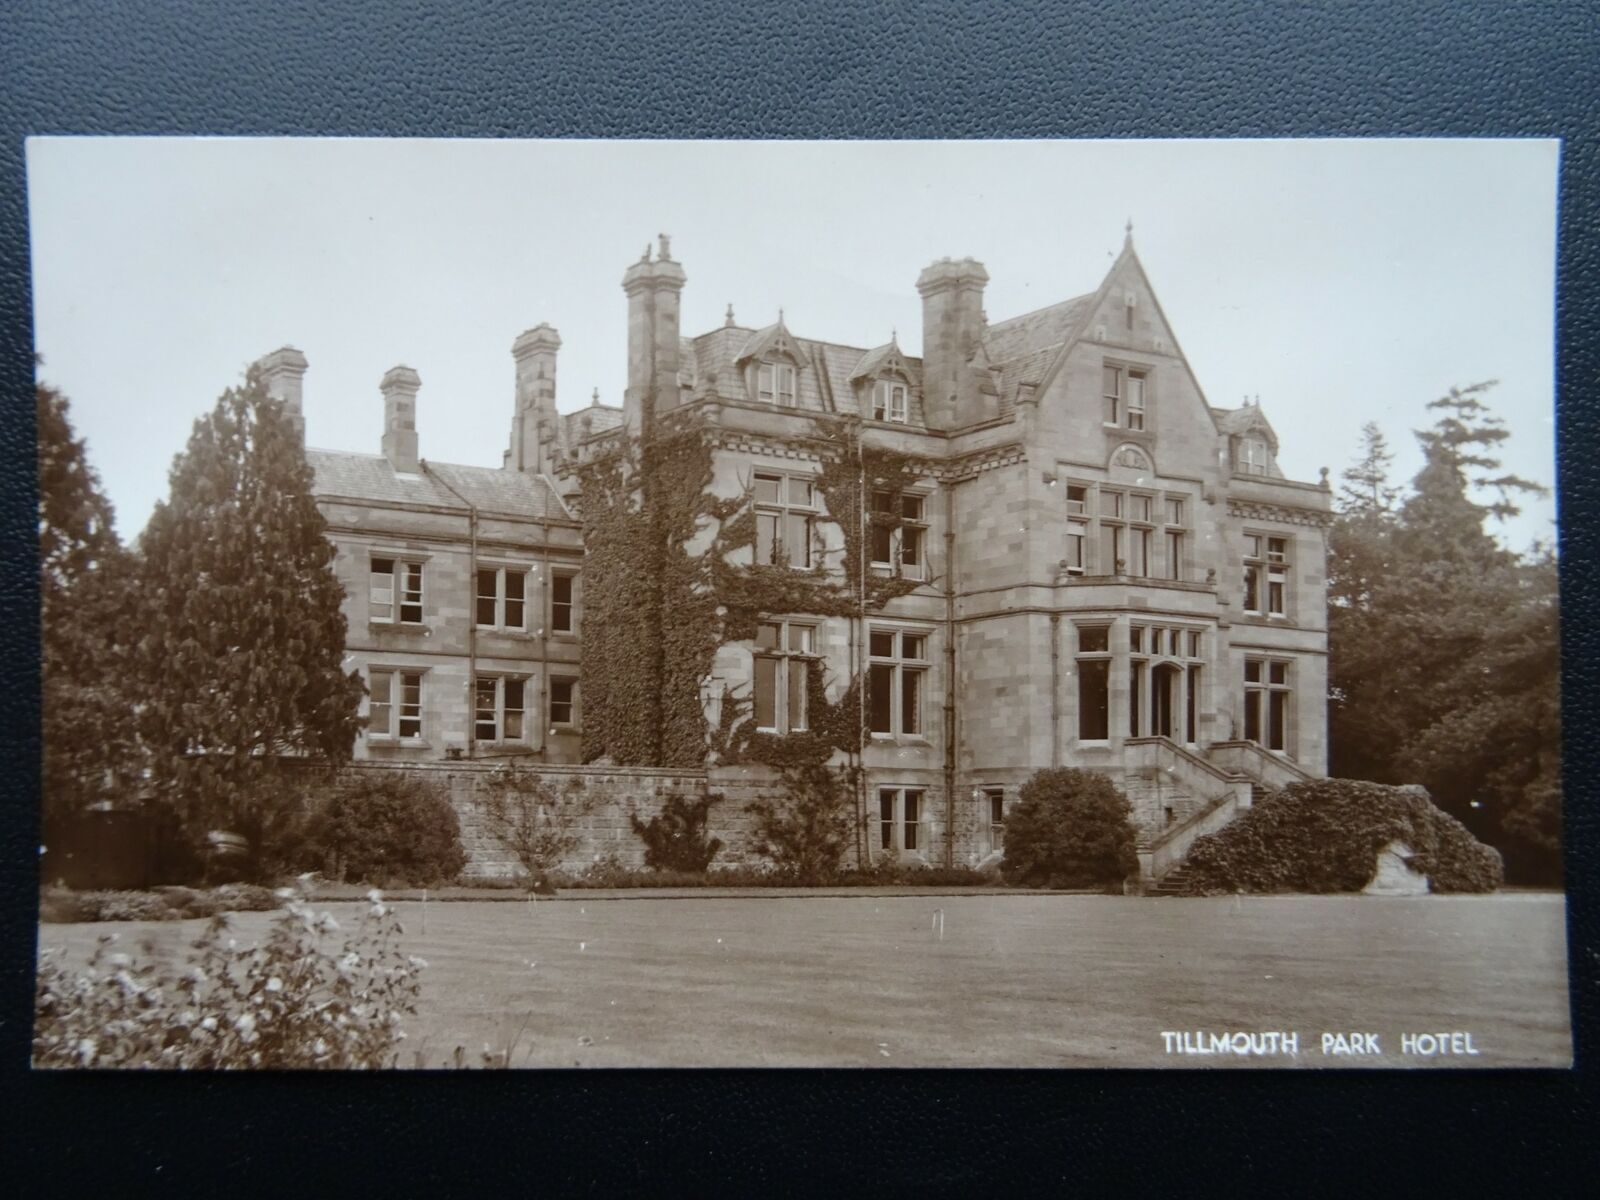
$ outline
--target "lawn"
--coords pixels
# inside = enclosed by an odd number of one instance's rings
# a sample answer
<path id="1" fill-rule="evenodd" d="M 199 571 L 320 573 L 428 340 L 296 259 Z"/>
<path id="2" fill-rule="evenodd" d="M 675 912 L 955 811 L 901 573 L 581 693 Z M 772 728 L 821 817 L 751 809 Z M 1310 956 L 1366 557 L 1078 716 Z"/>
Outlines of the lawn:
<path id="1" fill-rule="evenodd" d="M 1566 1066 L 1571 1062 L 1563 897 L 1538 893 L 1408 898 L 1290 896 L 1174 900 L 1072 895 L 895 896 L 856 892 L 850 895 L 606 899 L 570 894 L 557 900 L 431 903 L 401 902 L 406 950 L 428 959 L 420 1014 L 408 1020 L 401 1064 L 438 1066 L 461 1044 L 472 1062 L 486 1043 L 502 1051 L 517 1035 L 512 1066 L 1267 1067 Z M 1298 1031 L 1298 1057 L 1191 1056 L 1165 1053 L 1162 1032 Z M 42 926 L 40 943 L 85 958 L 99 933 L 114 929 L 128 948 L 148 932 L 163 955 L 178 952 L 201 922 Z M 1424 1059 L 1399 1055 L 1401 1033 L 1469 1032 L 1478 1057 Z M 1384 1057 L 1333 1058 L 1319 1052 L 1322 1032 L 1377 1033 Z M 271 914 L 234 917 L 242 938 L 259 937 Z M 350 928 L 363 906 L 338 901 L 323 906 Z"/>

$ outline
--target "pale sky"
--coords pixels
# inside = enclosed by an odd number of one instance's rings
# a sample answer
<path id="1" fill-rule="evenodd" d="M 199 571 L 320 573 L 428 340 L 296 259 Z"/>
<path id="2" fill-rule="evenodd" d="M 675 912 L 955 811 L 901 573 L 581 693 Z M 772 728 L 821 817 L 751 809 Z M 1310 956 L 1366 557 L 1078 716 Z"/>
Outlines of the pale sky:
<path id="1" fill-rule="evenodd" d="M 305 414 L 308 445 L 377 453 L 382 425 L 381 375 L 402 362 L 422 376 L 416 425 L 424 459 L 498 466 L 510 432 L 514 337 L 542 321 L 559 329 L 558 408 L 620 402 L 626 374 L 625 268 L 663 231 L 687 273 L 682 328 L 688 336 L 720 326 L 730 301 L 741 325 L 762 327 L 782 310 L 794 334 L 870 348 L 897 332 L 908 354 L 922 351 L 918 272 L 939 256 L 974 256 L 986 264 L 991 323 L 1096 288 L 1133 220 L 1138 254 L 1209 403 L 1231 407 L 1256 395 L 1281 438 L 1280 465 L 1291 478 L 1314 481 L 1324 465 L 1337 477 L 1356 455 L 1361 424 L 1375 419 L 1388 435 L 1402 482 L 1421 464 L 1410 429 L 1431 423 L 1425 405 L 1455 385 L 1499 379 L 1487 399 L 1513 432 L 1502 453 L 1508 469 L 1554 487 L 1554 265 L 1558 142 L 1551 140 L 1366 140 L 1039 142 L 775 142 L 34 138 L 27 145 L 36 335 L 43 380 L 63 390 L 129 541 L 141 530 L 193 423 L 256 357 L 287 343 L 306 353 Z M 1554 500 L 1532 501 L 1502 532 L 1514 548 L 1553 534 Z"/>

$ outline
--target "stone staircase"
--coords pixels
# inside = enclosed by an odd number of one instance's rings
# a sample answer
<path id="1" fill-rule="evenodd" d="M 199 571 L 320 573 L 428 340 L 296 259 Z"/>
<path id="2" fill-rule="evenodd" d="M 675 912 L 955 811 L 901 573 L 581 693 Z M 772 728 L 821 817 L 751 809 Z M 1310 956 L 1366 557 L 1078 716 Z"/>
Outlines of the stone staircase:
<path id="1" fill-rule="evenodd" d="M 1146 894 L 1153 897 L 1165 897 L 1186 896 L 1190 894 L 1188 866 L 1181 864 L 1168 871 Z"/>

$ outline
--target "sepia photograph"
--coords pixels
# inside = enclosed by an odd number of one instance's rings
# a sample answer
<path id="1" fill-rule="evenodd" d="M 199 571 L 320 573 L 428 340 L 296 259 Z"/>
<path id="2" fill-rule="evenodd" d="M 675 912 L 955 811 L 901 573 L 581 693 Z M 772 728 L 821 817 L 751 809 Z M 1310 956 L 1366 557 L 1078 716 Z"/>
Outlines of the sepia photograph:
<path id="1" fill-rule="evenodd" d="M 33 1068 L 199 1070 L 711 1067 L 1313 1069 L 1569 1068 L 1573 1062 L 1563 870 L 1554 326 L 1560 141 L 1548 139 L 781 141 L 32 137 L 25 144 L 36 369 L 42 752 Z"/>

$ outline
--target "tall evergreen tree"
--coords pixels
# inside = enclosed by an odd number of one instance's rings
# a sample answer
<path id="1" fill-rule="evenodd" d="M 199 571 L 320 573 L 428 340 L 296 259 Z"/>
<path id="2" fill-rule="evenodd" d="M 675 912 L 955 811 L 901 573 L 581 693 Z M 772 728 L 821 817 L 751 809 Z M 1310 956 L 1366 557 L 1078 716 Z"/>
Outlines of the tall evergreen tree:
<path id="1" fill-rule="evenodd" d="M 94 804 L 119 798 L 137 770 L 136 744 L 123 685 L 127 665 L 123 651 L 136 621 L 130 609 L 132 560 L 114 533 L 114 513 L 88 460 L 84 442 L 73 434 L 67 398 L 45 385 L 36 386 L 40 575 L 43 820 L 47 845 L 55 828 Z"/>
<path id="2" fill-rule="evenodd" d="M 1499 545 L 1484 522 L 1516 514 L 1514 495 L 1544 491 L 1538 485 L 1502 471 L 1496 449 L 1509 434 L 1479 398 L 1492 382 L 1453 390 L 1429 406 L 1440 415 L 1434 425 L 1417 433 L 1425 461 L 1403 503 L 1394 507 L 1381 437 L 1365 430 L 1363 458 L 1349 470 L 1330 546 L 1329 585 L 1331 769 L 1335 775 L 1387 782 L 1420 782 L 1479 836 L 1512 850 L 1514 872 L 1547 876 L 1559 859 L 1558 619 L 1554 559 L 1525 561 Z"/>
<path id="3" fill-rule="evenodd" d="M 196 422 L 188 445 L 170 470 L 170 498 L 158 505 L 140 541 L 142 587 L 146 616 L 138 653 L 145 696 L 139 724 L 163 798 L 177 808 L 195 834 L 225 822 L 264 848 L 288 800 L 270 768 L 283 755 L 335 762 L 347 759 L 360 724 L 357 708 L 364 689 L 358 673 L 342 671 L 346 630 L 342 588 L 330 566 L 335 553 L 311 494 L 312 476 L 297 432 L 253 368 L 242 387 L 227 390 L 211 413 Z"/>

